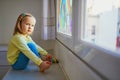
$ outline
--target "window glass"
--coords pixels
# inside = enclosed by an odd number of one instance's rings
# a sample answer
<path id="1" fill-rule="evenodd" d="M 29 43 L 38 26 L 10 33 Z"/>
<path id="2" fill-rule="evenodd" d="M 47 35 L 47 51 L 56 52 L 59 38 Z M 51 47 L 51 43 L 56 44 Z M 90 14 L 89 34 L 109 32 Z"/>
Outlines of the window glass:
<path id="1" fill-rule="evenodd" d="M 62 33 L 67 35 L 72 36 L 72 0 L 58 0 L 58 1 L 57 5 L 58 3 L 57 8 L 57 32 Z"/>
<path id="2" fill-rule="evenodd" d="M 100 46 L 111 50 L 115 50 L 120 48 L 120 0 L 87 0 L 85 8 L 86 8 L 85 15 L 85 27 L 83 33 L 84 34 L 82 38 L 83 40 Z"/>

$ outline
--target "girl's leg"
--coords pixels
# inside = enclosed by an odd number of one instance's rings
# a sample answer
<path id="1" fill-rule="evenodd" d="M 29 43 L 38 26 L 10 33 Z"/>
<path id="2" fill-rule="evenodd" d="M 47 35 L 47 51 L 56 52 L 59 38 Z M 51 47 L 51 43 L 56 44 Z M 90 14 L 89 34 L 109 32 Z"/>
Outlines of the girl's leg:
<path id="1" fill-rule="evenodd" d="M 31 49 L 33 53 L 37 55 L 39 57 L 41 57 L 36 47 L 33 43 L 28 43 L 29 48 Z"/>
<path id="2" fill-rule="evenodd" d="M 20 52 L 18 59 L 15 63 L 15 64 L 12 65 L 13 69 L 20 70 L 25 69 L 27 67 L 29 60 L 30 59 L 23 54 L 25 53 Z M 28 46 L 34 54 L 36 54 L 39 58 L 40 56 L 40 55 L 38 51 L 37 50 L 36 46 L 32 43 L 28 43 Z"/>
<path id="3" fill-rule="evenodd" d="M 22 70 L 26 68 L 28 64 L 29 60 L 29 58 L 28 58 L 24 55 L 25 54 L 21 52 L 20 51 L 19 56 L 16 62 L 14 62 L 16 63 L 12 65 L 12 68 L 16 70 Z"/>

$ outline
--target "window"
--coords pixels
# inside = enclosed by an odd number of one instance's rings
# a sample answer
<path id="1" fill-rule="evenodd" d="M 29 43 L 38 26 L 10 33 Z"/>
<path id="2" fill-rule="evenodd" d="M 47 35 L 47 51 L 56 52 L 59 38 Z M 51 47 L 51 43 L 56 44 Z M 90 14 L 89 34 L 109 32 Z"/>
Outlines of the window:
<path id="1" fill-rule="evenodd" d="M 60 42 L 61 42 L 66 46 L 73 51 L 74 51 L 74 43 L 76 38 L 75 38 L 76 36 L 75 31 L 74 33 L 76 27 L 75 27 L 77 23 L 78 20 L 75 18 L 79 16 L 75 14 L 78 14 L 78 9 L 77 11 L 76 6 L 78 6 L 78 4 L 77 4 L 79 0 L 78 1 L 74 0 L 56 0 L 56 39 Z"/>
<path id="2" fill-rule="evenodd" d="M 83 40 L 91 43 L 102 47 L 108 49 L 113 50 L 113 51 L 120 48 L 120 5 L 119 7 L 120 3 L 120 0 L 86 0 L 86 4 L 85 9 L 86 7 L 85 16 L 85 27 L 83 32 L 83 36 L 82 38 Z"/>
<path id="3" fill-rule="evenodd" d="M 62 33 L 67 35 L 72 36 L 72 0 L 58 0 L 57 11 L 57 32 Z"/>

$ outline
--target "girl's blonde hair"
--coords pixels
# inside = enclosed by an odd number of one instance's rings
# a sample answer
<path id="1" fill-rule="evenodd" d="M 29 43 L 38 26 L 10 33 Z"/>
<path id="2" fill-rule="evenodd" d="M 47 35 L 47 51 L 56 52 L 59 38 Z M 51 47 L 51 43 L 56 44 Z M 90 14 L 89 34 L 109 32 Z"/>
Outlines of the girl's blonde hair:
<path id="1" fill-rule="evenodd" d="M 33 14 L 27 13 L 24 13 L 20 14 L 16 22 L 16 25 L 15 25 L 13 34 L 14 36 L 17 32 L 23 34 L 21 30 L 21 24 L 24 18 L 27 17 L 32 17 L 35 19 L 34 15 L 33 17 L 32 15 Z"/>

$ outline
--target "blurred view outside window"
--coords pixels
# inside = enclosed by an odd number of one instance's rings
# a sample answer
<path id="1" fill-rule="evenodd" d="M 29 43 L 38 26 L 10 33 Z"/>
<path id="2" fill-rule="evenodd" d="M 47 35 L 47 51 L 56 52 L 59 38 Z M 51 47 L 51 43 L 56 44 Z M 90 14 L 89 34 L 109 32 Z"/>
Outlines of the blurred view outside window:
<path id="1" fill-rule="evenodd" d="M 120 0 L 86 0 L 87 2 L 86 1 L 85 21 L 85 27 L 83 33 L 84 31 L 84 35 L 82 39 L 86 41 L 97 45 L 111 50 L 115 50 L 120 48 Z"/>

